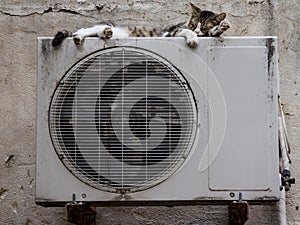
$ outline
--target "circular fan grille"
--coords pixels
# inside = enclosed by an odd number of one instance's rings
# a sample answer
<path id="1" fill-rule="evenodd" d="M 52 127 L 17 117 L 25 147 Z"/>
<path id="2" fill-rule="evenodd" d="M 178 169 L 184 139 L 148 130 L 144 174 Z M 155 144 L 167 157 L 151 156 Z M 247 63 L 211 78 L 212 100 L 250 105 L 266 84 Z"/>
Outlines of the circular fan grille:
<path id="1" fill-rule="evenodd" d="M 58 85 L 53 96 L 49 112 L 49 123 L 51 136 L 56 152 L 64 164 L 76 177 L 90 185 L 99 189 L 112 192 L 143 190 L 159 183 L 166 179 L 180 167 L 191 149 L 194 137 L 197 118 L 196 108 L 192 93 L 183 77 L 178 70 L 164 59 L 146 50 L 130 47 L 117 47 L 96 52 L 82 59 L 67 72 Z"/>

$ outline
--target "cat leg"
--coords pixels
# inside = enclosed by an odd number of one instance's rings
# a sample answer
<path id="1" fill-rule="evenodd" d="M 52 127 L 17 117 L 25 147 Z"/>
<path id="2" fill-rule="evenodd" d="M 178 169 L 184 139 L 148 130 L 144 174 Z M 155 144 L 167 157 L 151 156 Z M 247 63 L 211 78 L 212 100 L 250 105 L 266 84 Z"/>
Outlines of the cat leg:
<path id="1" fill-rule="evenodd" d="M 80 29 L 73 34 L 73 40 L 76 45 L 77 45 L 81 44 L 85 37 L 89 37 L 96 36 L 97 34 L 97 29 L 94 28 L 96 27 L 92 27 L 90 28 L 84 28 Z"/>
<path id="2" fill-rule="evenodd" d="M 52 46 L 55 47 L 59 46 L 63 41 L 64 39 L 68 37 L 72 37 L 72 33 L 71 32 L 66 30 L 64 30 L 57 32 L 57 33 L 54 37 L 52 41 Z"/>
<path id="3" fill-rule="evenodd" d="M 189 46 L 193 48 L 197 47 L 199 43 L 198 40 L 197 34 L 191 30 L 187 29 L 182 29 L 182 31 L 181 31 L 177 34 L 174 36 L 185 37 L 186 39 L 188 47 Z"/>
<path id="4" fill-rule="evenodd" d="M 224 32 L 230 28 L 230 24 L 227 20 L 223 20 L 218 26 L 216 26 L 209 30 L 208 34 L 210 35 L 208 36 L 214 37 L 218 37 L 224 33 Z"/>
<path id="5" fill-rule="evenodd" d="M 79 45 L 83 41 L 85 37 L 99 37 L 105 39 L 109 39 L 112 37 L 113 33 L 111 27 L 110 27 L 106 25 L 99 25 L 89 28 L 83 28 L 79 30 L 73 34 L 73 40 L 76 45 Z"/>

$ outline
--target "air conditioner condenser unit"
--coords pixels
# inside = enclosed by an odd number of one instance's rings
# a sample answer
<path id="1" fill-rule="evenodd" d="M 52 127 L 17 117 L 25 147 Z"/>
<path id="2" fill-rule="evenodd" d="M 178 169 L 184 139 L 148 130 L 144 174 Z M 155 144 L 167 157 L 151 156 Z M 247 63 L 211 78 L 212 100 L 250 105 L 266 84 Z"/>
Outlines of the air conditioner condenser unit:
<path id="1" fill-rule="evenodd" d="M 81 46 L 75 46 L 72 39 L 66 39 L 58 49 L 51 47 L 51 38 L 38 38 L 38 83 L 37 106 L 36 195 L 36 203 L 44 206 L 61 205 L 71 201 L 74 194 L 77 201 L 93 203 L 97 205 L 131 205 L 138 204 L 161 205 L 195 203 L 236 200 L 241 192 L 244 199 L 250 201 L 275 201 L 279 199 L 280 186 L 277 113 L 278 111 L 277 99 L 279 92 L 279 84 L 277 58 L 277 39 L 273 37 L 229 37 L 224 39 L 210 38 L 201 38 L 199 46 L 194 49 L 187 47 L 184 38 L 134 38 L 104 41 L 96 38 L 87 38 Z"/>

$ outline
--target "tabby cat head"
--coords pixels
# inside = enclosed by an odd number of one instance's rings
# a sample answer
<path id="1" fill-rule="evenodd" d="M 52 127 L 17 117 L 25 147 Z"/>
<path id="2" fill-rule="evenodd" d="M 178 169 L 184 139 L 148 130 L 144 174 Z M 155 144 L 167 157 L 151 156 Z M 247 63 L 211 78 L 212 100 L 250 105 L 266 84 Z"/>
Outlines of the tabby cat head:
<path id="1" fill-rule="evenodd" d="M 223 13 L 217 14 L 211 11 L 203 11 L 192 3 L 190 3 L 192 8 L 192 16 L 188 24 L 189 29 L 190 29 L 196 32 L 196 33 L 200 33 L 200 31 L 205 35 L 207 34 L 209 30 L 216 26 L 220 24 L 220 22 L 224 20 L 226 16 L 226 13 Z"/>

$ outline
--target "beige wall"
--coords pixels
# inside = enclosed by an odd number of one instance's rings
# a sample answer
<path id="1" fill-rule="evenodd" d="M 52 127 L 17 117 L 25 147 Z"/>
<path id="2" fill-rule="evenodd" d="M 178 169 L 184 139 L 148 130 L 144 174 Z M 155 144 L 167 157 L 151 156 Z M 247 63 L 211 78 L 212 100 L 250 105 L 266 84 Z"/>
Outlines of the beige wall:
<path id="1" fill-rule="evenodd" d="M 64 219 L 64 208 L 45 208 L 35 205 L 34 201 L 35 169 L 35 155 L 36 79 L 37 75 L 36 40 L 37 36 L 53 36 L 58 29 L 67 28 L 73 31 L 79 28 L 91 25 L 104 20 L 111 20 L 121 25 L 167 25 L 184 21 L 188 18 L 189 6 L 188 2 L 177 0 L 172 1 L 152 0 L 147 1 L 127 0 L 119 0 L 112 3 L 106 0 L 59 0 L 55 1 L 39 0 L 13 0 L 0 2 L 0 91 L 1 95 L 0 102 L 0 193 L 0 224 L 68 224 Z M 221 0 L 217 1 L 209 0 L 201 1 L 195 0 L 194 3 L 204 8 L 216 11 L 226 11 L 233 27 L 225 34 L 228 36 L 279 35 L 279 49 L 282 99 L 287 117 L 288 128 L 292 150 L 292 174 L 300 182 L 300 78 L 299 31 L 300 21 L 299 17 L 300 7 L 300 0 L 279 1 L 278 5 L 276 0 L 241 0 L 231 1 Z M 97 222 L 100 224 L 227 224 L 227 206 L 168 207 L 98 208 Z M 246 224 L 277 224 L 277 208 L 276 203 L 262 206 L 251 205 L 250 219 Z M 289 224 L 300 224 L 300 214 L 297 210 L 300 200 L 300 187 L 298 182 L 287 195 L 287 210 Z"/>

